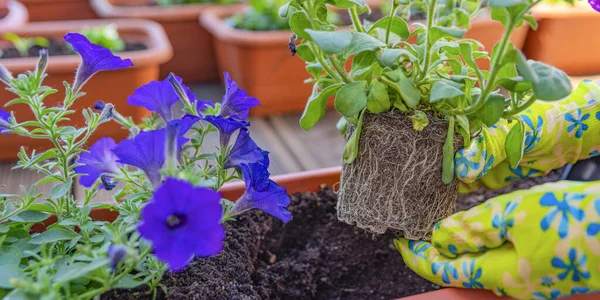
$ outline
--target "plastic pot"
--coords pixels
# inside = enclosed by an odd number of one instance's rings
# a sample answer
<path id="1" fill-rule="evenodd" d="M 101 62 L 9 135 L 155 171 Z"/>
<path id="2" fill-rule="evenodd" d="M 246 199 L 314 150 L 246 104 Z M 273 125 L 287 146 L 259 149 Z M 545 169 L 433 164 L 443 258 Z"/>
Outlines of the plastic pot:
<path id="1" fill-rule="evenodd" d="M 47 22 L 31 23 L 13 32 L 21 36 L 41 36 L 59 39 L 68 32 L 79 30 L 87 26 L 97 26 L 111 23 L 116 24 L 118 31 L 126 41 L 143 43 L 147 46 L 146 50 L 122 52 L 116 54 L 122 57 L 131 59 L 135 66 L 117 71 L 104 71 L 97 74 L 87 82 L 83 89 L 86 95 L 76 101 L 72 109 L 77 111 L 69 117 L 76 126 L 84 126 L 84 118 L 80 111 L 84 108 L 92 107 L 95 102 L 100 99 L 114 104 L 116 109 L 125 116 L 131 116 L 134 120 L 139 121 L 149 113 L 143 108 L 126 105 L 127 98 L 138 87 L 150 81 L 158 79 L 159 65 L 172 57 L 172 51 L 165 33 L 159 24 L 144 20 L 87 20 L 81 21 Z M 46 98 L 47 103 L 57 104 L 64 99 L 63 81 L 72 83 L 75 71 L 80 61 L 80 56 L 74 55 L 50 56 L 47 70 L 48 76 L 43 83 L 60 91 Z M 14 160 L 21 146 L 29 148 L 42 150 L 48 146 L 48 142 L 44 140 L 31 139 L 15 135 L 0 135 L 0 160 Z M 15 75 L 34 69 L 37 63 L 37 57 L 21 58 L 0 59 L 0 63 Z M 111 137 L 118 141 L 128 136 L 128 132 L 112 121 L 102 125 L 98 131 L 93 136 L 90 143 L 103 136 Z M 26 104 L 17 104 L 3 109 L 13 112 L 19 122 L 32 119 L 33 115 Z M 17 96 L 3 88 L 0 92 L 0 107 Z"/>
<path id="2" fill-rule="evenodd" d="M 29 16 L 28 12 L 24 5 L 20 2 L 12 0 L 2 1 L 0 2 L 4 2 L 0 6 L 0 15 L 4 15 L 4 17 L 0 19 L 0 31 L 4 32 L 9 31 L 22 26 L 27 23 Z"/>
<path id="3" fill-rule="evenodd" d="M 527 58 L 544 62 L 560 69 L 571 75 L 594 75 L 600 73 L 600 37 L 592 32 L 600 27 L 600 13 L 594 11 L 586 1 L 576 1 L 574 7 L 564 4 L 558 4 L 540 3 L 533 8 L 535 14 L 540 17 L 537 31 L 531 31 L 526 40 L 524 51 Z"/>
<path id="4" fill-rule="evenodd" d="M 48 21 L 79 20 L 90 19 L 96 19 L 97 15 L 93 10 L 88 0 L 21 0 L 29 12 L 30 20 L 33 22 Z"/>
<path id="5" fill-rule="evenodd" d="M 176 5 L 165 7 L 151 5 L 150 1 L 142 0 L 90 0 L 93 8 L 101 18 L 141 18 L 156 21 L 163 26 L 170 40 L 174 54 L 173 59 L 161 65 L 160 78 L 166 78 L 171 71 L 183 78 L 186 83 L 190 83 L 219 80 L 217 64 L 215 59 L 212 40 L 208 32 L 198 24 L 198 18 L 206 9 L 218 5 L 210 4 L 194 4 Z"/>

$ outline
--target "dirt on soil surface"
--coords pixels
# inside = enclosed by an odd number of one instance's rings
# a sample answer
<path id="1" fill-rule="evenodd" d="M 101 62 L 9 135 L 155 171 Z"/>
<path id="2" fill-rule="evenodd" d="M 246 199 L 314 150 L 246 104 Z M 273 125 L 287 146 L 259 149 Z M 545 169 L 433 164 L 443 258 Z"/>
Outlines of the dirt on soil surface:
<path id="1" fill-rule="evenodd" d="M 159 288 L 158 299 L 237 299 L 241 300 L 266 299 L 392 299 L 435 290 L 441 288 L 420 277 L 406 267 L 399 252 L 393 247 L 394 234 L 389 232 L 380 236 L 374 236 L 354 227 L 338 221 L 335 210 L 337 197 L 330 187 L 322 186 L 318 193 L 294 194 L 289 208 L 294 218 L 287 225 L 259 211 L 252 211 L 241 216 L 237 221 L 226 223 L 227 236 L 221 253 L 211 258 L 196 258 L 184 271 L 165 275 L 162 282 L 169 292 L 165 295 Z M 479 190 L 471 194 L 458 196 L 457 210 L 464 210 L 481 203 L 488 198 L 517 189 L 528 188 L 538 184 L 558 180 L 561 172 L 555 171 L 545 177 L 533 178 L 520 181 L 498 191 Z M 120 290 L 104 294 L 101 299 L 152 299 L 146 293 L 147 289 L 139 288 L 132 291 Z"/>
<path id="2" fill-rule="evenodd" d="M 76 54 L 70 47 L 70 45 L 62 40 L 54 39 L 49 39 L 49 44 L 47 48 L 50 56 L 72 55 Z M 28 51 L 28 55 L 25 56 L 20 54 L 16 48 L 11 46 L 11 47 L 1 49 L 3 53 L 0 59 L 7 58 L 34 57 L 39 57 L 39 51 L 45 47 L 35 46 L 31 47 Z M 146 45 L 139 43 L 130 43 L 126 42 L 124 51 L 138 51 L 147 49 Z"/>

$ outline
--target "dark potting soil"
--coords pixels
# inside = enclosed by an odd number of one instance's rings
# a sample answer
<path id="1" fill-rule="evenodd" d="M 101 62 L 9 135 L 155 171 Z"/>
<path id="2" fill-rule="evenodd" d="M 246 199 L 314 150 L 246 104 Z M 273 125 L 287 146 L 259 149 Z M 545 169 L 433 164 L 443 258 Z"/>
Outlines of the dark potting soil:
<path id="1" fill-rule="evenodd" d="M 226 225 L 227 235 L 223 251 L 215 257 L 204 259 L 195 259 L 183 272 L 165 275 L 162 282 L 168 289 L 168 295 L 160 293 L 158 299 L 391 299 L 430 291 L 440 288 L 413 273 L 405 266 L 401 256 L 393 245 L 394 234 L 390 233 L 380 236 L 374 236 L 337 220 L 335 207 L 337 197 L 329 187 L 323 187 L 319 192 L 293 195 L 290 207 L 293 217 L 289 223 L 285 224 L 259 211 L 253 211 Z M 117 293 L 102 296 L 107 299 L 142 299 L 151 297 L 140 292 Z"/>
<path id="2" fill-rule="evenodd" d="M 53 39 L 49 39 L 49 46 L 47 47 L 50 56 L 72 55 L 76 53 L 71 49 L 67 43 L 62 40 Z M 45 47 L 33 46 L 28 51 L 28 56 L 23 56 L 19 53 L 15 47 L 2 48 L 3 54 L 0 58 L 9 58 L 32 57 L 39 57 L 39 51 Z M 139 43 L 130 43 L 126 42 L 124 51 L 138 51 L 147 49 L 146 45 Z"/>

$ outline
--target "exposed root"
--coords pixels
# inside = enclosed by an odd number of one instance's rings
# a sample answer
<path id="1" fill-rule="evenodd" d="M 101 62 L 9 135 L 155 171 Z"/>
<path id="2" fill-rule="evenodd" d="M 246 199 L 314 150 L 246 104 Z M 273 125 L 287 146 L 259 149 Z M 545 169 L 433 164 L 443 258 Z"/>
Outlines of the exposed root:
<path id="1" fill-rule="evenodd" d="M 447 185 L 442 182 L 443 149 L 448 123 L 428 115 L 430 123 L 422 132 L 413 130 L 411 120 L 399 112 L 374 115 L 366 113 L 363 126 L 363 130 L 359 143 L 359 155 L 351 165 L 343 164 L 337 208 L 338 218 L 343 221 L 382 235 L 388 229 L 402 232 L 406 238 L 428 240 L 434 225 L 437 221 L 454 213 L 457 190 L 457 180 Z M 460 143 L 460 138 L 455 140 L 455 150 Z"/>

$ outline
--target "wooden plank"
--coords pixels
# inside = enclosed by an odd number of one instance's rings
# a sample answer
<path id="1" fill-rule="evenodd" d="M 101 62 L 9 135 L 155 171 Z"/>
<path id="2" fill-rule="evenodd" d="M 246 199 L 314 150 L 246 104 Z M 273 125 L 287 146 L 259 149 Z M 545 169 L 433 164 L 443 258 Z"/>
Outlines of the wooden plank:
<path id="1" fill-rule="evenodd" d="M 337 129 L 336 125 L 339 119 L 339 114 L 333 110 L 329 110 L 325 115 L 311 130 L 307 131 L 301 128 L 299 124 L 300 114 L 273 115 L 270 119 L 281 140 L 284 142 L 300 163 L 304 170 L 311 170 L 328 167 L 332 167 L 341 165 L 341 156 L 345 145 L 345 141 Z"/>
<path id="2" fill-rule="evenodd" d="M 12 169 L 16 164 L 16 162 L 0 162 L 0 186 L 4 185 L 4 187 L 0 187 L 0 193 L 21 195 L 22 193 L 20 187 L 21 184 L 29 191 L 30 186 L 45 177 L 44 174 L 31 170 L 17 169 Z M 36 186 L 35 192 L 43 193 L 43 197 L 50 197 L 52 188 L 58 184 L 56 183 L 49 183 Z"/>

